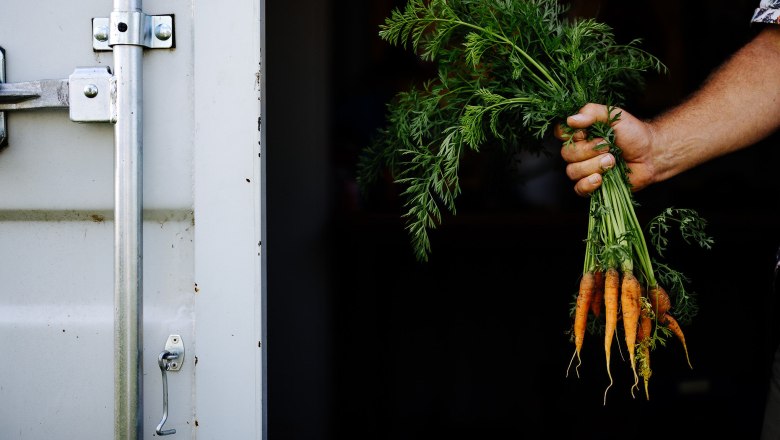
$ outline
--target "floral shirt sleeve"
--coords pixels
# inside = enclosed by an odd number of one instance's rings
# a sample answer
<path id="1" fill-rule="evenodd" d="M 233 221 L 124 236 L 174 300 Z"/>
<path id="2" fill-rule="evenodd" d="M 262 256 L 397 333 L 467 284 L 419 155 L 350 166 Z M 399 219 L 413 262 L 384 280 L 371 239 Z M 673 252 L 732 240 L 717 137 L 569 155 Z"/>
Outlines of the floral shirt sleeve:
<path id="1" fill-rule="evenodd" d="M 761 0 L 759 7 L 756 10 L 751 21 L 755 23 L 775 23 L 780 24 L 780 0 Z"/>

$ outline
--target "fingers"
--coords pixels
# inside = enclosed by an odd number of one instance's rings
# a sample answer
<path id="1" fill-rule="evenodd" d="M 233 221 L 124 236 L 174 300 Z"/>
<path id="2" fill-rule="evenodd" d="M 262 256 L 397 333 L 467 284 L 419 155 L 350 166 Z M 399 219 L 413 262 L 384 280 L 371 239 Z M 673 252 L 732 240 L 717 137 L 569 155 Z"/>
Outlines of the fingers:
<path id="1" fill-rule="evenodd" d="M 587 141 L 579 141 L 563 145 L 561 149 L 561 155 L 564 160 L 569 163 L 578 162 L 592 158 L 608 151 L 606 145 L 601 137 Z"/>
<path id="2" fill-rule="evenodd" d="M 577 114 L 569 116 L 566 120 L 566 124 L 572 128 L 577 129 L 584 129 L 591 126 L 594 122 L 608 122 L 610 119 L 610 109 L 606 105 L 590 103 L 582 107 Z M 614 114 L 622 111 L 620 108 L 612 107 L 612 114 Z"/>
<path id="3" fill-rule="evenodd" d="M 584 178 L 579 180 L 575 185 L 574 189 L 577 194 L 584 197 L 590 194 L 601 186 L 603 178 L 600 173 L 596 173 Z"/>
<path id="4" fill-rule="evenodd" d="M 561 124 L 555 127 L 554 133 L 557 138 L 566 141 L 572 136 L 576 142 L 587 138 L 587 134 L 586 129 L 596 122 L 608 122 L 610 118 L 609 107 L 600 104 L 590 103 L 582 107 L 577 114 L 567 117 L 566 124 L 569 128 L 574 129 L 573 133 L 565 130 Z M 620 112 L 622 110 L 613 106 L 612 113 Z"/>
<path id="5" fill-rule="evenodd" d="M 609 153 L 605 153 L 598 156 L 582 161 L 569 163 L 566 168 L 566 173 L 569 178 L 576 181 L 595 174 L 600 174 L 612 168 L 615 163 L 615 158 Z"/>
<path id="6" fill-rule="evenodd" d="M 558 139 L 562 141 L 567 141 L 572 138 L 576 141 L 581 141 L 587 139 L 587 132 L 582 129 L 571 130 L 571 127 L 565 127 L 561 124 L 557 124 L 554 129 L 554 136 Z"/>
<path id="7" fill-rule="evenodd" d="M 570 127 L 577 129 L 582 129 L 586 128 L 590 126 L 597 121 L 596 117 L 591 114 L 582 113 L 582 109 L 579 113 L 567 117 L 566 122 Z"/>
<path id="8" fill-rule="evenodd" d="M 572 137 L 574 142 L 564 145 L 561 151 L 562 158 L 567 162 L 566 173 L 569 178 L 576 182 L 574 189 L 579 196 L 586 196 L 590 194 L 601 186 L 603 179 L 601 174 L 615 166 L 615 157 L 604 148 L 599 148 L 603 143 L 603 139 L 587 140 L 588 135 L 586 129 L 596 122 L 610 122 L 610 108 L 600 104 L 589 103 L 582 107 L 577 114 L 569 116 L 566 120 L 566 125 L 575 131 L 566 130 L 560 125 L 555 127 L 555 136 L 559 139 L 565 141 Z M 612 113 L 622 111 L 617 108 L 612 108 Z"/>
<path id="9" fill-rule="evenodd" d="M 601 104 L 589 103 L 582 107 L 577 114 L 567 117 L 567 123 L 574 128 L 585 128 L 591 125 L 595 122 L 608 122 L 610 118 L 610 112 L 608 107 Z M 612 114 L 614 114 L 622 111 L 620 108 L 612 107 Z"/>
<path id="10" fill-rule="evenodd" d="M 581 196 L 587 196 L 600 187 L 603 181 L 602 173 L 607 169 L 597 172 L 587 174 L 586 167 L 573 170 L 569 168 L 576 164 L 570 164 L 567 168 L 567 173 L 572 179 L 576 181 L 574 189 L 577 194 Z M 653 183 L 652 176 L 645 168 L 637 167 L 631 169 L 628 176 L 631 186 L 631 191 L 634 192 L 638 191 Z M 614 166 L 614 158 L 612 158 L 612 164 L 610 167 Z M 612 156 L 606 154 L 602 156 Z M 596 159 L 602 159 L 601 156 Z"/>

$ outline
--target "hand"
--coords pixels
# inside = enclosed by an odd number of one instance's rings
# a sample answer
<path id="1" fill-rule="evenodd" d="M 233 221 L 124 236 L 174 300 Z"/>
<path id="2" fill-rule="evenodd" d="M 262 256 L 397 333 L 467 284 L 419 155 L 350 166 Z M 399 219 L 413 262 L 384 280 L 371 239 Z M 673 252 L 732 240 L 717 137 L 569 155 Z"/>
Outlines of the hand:
<path id="1" fill-rule="evenodd" d="M 588 139 L 587 128 L 597 121 L 607 122 L 609 114 L 606 106 L 592 103 L 584 106 L 578 113 L 567 118 L 566 122 L 568 126 L 576 130 L 572 136 L 574 140 L 572 144 L 564 145 L 560 153 L 568 164 L 566 170 L 568 177 L 576 182 L 574 188 L 576 193 L 582 196 L 586 196 L 598 188 L 602 182 L 601 174 L 615 165 L 615 157 L 607 152 L 597 150 L 596 146 L 604 141 L 600 138 Z M 628 176 L 634 192 L 654 182 L 654 166 L 652 160 L 652 151 L 653 130 L 651 125 L 618 108 L 613 108 L 613 115 L 617 112 L 622 112 L 618 121 L 614 122 L 615 142 L 621 149 L 623 157 L 631 171 Z M 555 137 L 564 141 L 570 137 L 558 125 L 555 130 Z"/>

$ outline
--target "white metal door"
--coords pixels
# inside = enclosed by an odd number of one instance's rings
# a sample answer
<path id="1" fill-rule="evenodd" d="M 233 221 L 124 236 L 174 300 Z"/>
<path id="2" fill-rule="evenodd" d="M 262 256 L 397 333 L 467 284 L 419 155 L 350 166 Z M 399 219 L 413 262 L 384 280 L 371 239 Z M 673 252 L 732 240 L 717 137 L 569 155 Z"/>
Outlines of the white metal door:
<path id="1" fill-rule="evenodd" d="M 138 438 L 153 438 L 163 410 L 162 378 L 157 358 L 170 335 L 180 335 L 186 351 L 180 372 L 168 372 L 169 412 L 164 428 L 177 430 L 168 438 L 245 439 L 264 437 L 263 281 L 261 244 L 263 191 L 261 165 L 261 53 L 263 0 L 242 0 L 226 3 L 215 0 L 144 0 L 143 13 L 151 15 L 174 14 L 175 48 L 143 51 L 143 248 L 142 425 Z M 8 143 L 0 155 L 0 439 L 115 439 L 114 364 L 114 139 L 112 123 L 73 123 L 64 110 L 7 111 Z M 108 17 L 112 10 L 111 0 L 83 0 L 79 2 L 4 0 L 0 6 L 0 45 L 5 51 L 7 83 L 68 77 L 77 66 L 113 66 L 112 52 L 93 52 L 92 18 Z"/>

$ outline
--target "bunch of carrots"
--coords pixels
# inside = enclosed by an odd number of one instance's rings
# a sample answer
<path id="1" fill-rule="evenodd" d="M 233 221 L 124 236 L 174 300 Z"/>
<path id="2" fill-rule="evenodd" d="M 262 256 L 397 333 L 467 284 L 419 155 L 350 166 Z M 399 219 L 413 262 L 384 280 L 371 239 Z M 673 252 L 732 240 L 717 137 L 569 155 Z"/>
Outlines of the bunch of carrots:
<path id="1" fill-rule="evenodd" d="M 601 148 L 609 148 L 618 160 L 618 165 L 605 173 L 602 187 L 592 194 L 590 201 L 589 223 L 584 266 L 573 311 L 573 337 L 575 349 L 568 367 L 570 371 L 575 356 L 578 360 L 575 371 L 581 363 L 580 355 L 588 325 L 589 314 L 596 320 L 604 316 L 604 344 L 607 372 L 610 382 L 604 394 L 604 405 L 609 388 L 614 384 L 610 367 L 612 344 L 618 332 L 618 322 L 622 321 L 623 334 L 634 378 L 631 393 L 639 387 L 639 377 L 643 377 L 645 396 L 649 400 L 650 354 L 657 342 L 672 334 L 679 340 L 684 350 L 688 366 L 692 368 L 683 331 L 672 312 L 672 300 L 664 287 L 658 282 L 642 229 L 635 214 L 633 198 L 628 180 L 628 169 L 615 142 L 611 126 L 619 119 L 620 113 L 610 108 L 610 120 L 606 123 L 593 125 L 591 136 L 605 138 Z M 672 220 L 677 222 L 686 241 L 694 238 L 702 247 L 709 248 L 713 240 L 704 234 L 703 228 L 706 223 L 690 210 L 675 210 L 671 208 L 650 223 L 658 253 L 665 249 L 666 240 L 661 233 L 667 231 Z M 664 270 L 680 279 L 682 275 L 663 265 Z M 681 300 L 681 308 L 688 306 Z"/>
<path id="2" fill-rule="evenodd" d="M 417 259 L 426 262 L 432 247 L 428 232 L 440 226 L 448 214 L 456 215 L 456 200 L 460 193 L 460 166 L 467 155 L 483 151 L 507 155 L 523 152 L 545 153 L 544 139 L 556 123 L 589 102 L 622 104 L 627 94 L 642 87 L 642 72 L 666 70 L 659 60 L 639 47 L 639 41 L 618 42 L 609 26 L 592 19 L 570 18 L 565 0 L 408 0 L 403 8 L 396 8 L 380 27 L 379 37 L 392 44 L 411 49 L 420 59 L 436 64 L 437 74 L 423 84 L 398 93 L 387 107 L 387 123 L 359 157 L 357 182 L 363 190 L 388 172 L 401 188 L 406 224 Z M 684 343 L 677 321 L 685 323 L 693 315 L 692 298 L 684 292 L 682 274 L 652 260 L 636 214 L 627 177 L 629 170 L 623 161 L 610 126 L 621 116 L 616 111 L 609 122 L 592 126 L 588 134 L 604 139 L 619 163 L 605 174 L 603 186 L 591 196 L 586 253 L 580 292 L 573 311 L 575 352 L 578 363 L 590 311 L 596 316 L 604 315 L 607 368 L 611 387 L 610 349 L 621 318 L 635 379 L 632 395 L 641 375 L 645 381 L 645 394 L 650 375 L 650 350 L 675 332 Z M 663 235 L 675 221 L 684 237 L 708 248 L 711 240 L 702 233 L 704 223 L 693 211 L 667 209 L 650 228 L 651 242 L 660 254 L 667 241 Z"/>

